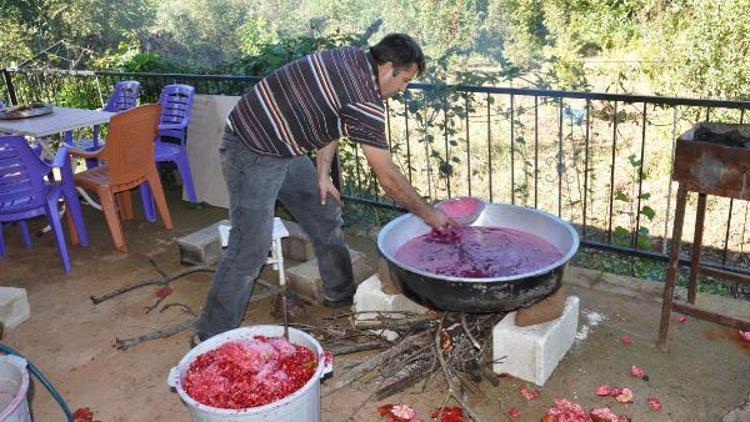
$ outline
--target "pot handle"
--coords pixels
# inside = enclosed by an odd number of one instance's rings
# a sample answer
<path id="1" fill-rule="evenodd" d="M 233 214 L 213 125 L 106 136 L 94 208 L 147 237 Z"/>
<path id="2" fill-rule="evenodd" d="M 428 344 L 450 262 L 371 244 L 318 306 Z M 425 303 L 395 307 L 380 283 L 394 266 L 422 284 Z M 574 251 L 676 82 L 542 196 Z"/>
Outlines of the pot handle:
<path id="1" fill-rule="evenodd" d="M 179 366 L 175 366 L 170 369 L 167 379 L 167 383 L 170 387 L 175 388 L 177 388 L 180 383 L 179 376 Z"/>
<path id="2" fill-rule="evenodd" d="M 327 375 L 333 372 L 333 355 L 331 351 L 325 351 L 321 357 L 324 363 L 323 365 L 323 369 L 319 378 L 323 378 Z"/>

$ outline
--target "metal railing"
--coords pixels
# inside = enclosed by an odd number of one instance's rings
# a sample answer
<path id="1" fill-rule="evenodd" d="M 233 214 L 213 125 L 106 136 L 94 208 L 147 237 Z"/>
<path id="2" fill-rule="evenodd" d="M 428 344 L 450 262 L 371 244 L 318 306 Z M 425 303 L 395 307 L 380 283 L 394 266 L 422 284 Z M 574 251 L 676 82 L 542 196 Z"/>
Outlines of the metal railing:
<path id="1" fill-rule="evenodd" d="M 673 210 L 674 194 L 671 172 L 675 139 L 693 124 L 710 118 L 732 123 L 744 123 L 750 102 L 482 86 L 448 86 L 413 83 L 403 96 L 387 101 L 387 138 L 396 161 L 414 186 L 431 201 L 459 195 L 476 195 L 492 201 L 512 203 L 542 209 L 572 222 L 579 230 L 583 246 L 666 262 Z M 2 71 L 4 82 L 0 88 L 0 98 L 7 103 L 50 102 L 62 105 L 95 108 L 103 105 L 118 80 L 139 80 L 142 85 L 141 102 L 156 101 L 162 86 L 176 82 L 194 85 L 198 94 L 241 95 L 261 78 L 245 76 L 170 74 L 11 69 Z M 745 253 L 748 202 L 714 197 L 709 206 L 709 228 L 705 236 L 707 266 L 750 274 L 750 265 Z M 381 208 L 402 210 L 383 195 L 358 146 L 345 142 L 340 147 L 342 192 L 346 200 Z"/>

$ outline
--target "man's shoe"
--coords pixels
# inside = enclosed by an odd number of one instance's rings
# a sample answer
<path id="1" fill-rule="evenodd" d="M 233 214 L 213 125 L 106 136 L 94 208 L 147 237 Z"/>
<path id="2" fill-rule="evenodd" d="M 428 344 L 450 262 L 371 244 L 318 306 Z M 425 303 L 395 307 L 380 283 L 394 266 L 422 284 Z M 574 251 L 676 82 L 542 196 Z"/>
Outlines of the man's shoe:
<path id="1" fill-rule="evenodd" d="M 353 304 L 353 297 L 348 297 L 350 298 L 346 298 L 338 300 L 331 300 L 327 298 L 324 298 L 324 306 L 331 309 L 338 309 L 347 307 L 351 307 Z"/>

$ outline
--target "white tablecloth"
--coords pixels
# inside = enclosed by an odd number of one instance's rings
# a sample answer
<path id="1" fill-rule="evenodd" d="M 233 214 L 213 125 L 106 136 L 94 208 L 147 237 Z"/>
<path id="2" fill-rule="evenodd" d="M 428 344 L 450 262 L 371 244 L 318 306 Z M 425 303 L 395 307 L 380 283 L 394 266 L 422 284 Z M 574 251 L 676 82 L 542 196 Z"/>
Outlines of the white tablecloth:
<path id="1" fill-rule="evenodd" d="M 228 209 L 229 205 L 228 193 L 221 169 L 218 148 L 228 114 L 239 100 L 240 96 L 199 95 L 195 95 L 190 123 L 188 127 L 187 148 L 197 200 Z M 188 200 L 187 195 L 183 192 L 183 199 Z"/>

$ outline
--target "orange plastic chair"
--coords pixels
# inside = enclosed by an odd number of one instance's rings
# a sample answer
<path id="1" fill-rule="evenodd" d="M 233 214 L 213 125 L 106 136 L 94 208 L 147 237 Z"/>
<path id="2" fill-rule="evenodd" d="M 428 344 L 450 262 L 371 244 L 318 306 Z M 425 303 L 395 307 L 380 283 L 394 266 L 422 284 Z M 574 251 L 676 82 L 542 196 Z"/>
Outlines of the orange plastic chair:
<path id="1" fill-rule="evenodd" d="M 160 104 L 150 104 L 137 107 L 113 116 L 109 123 L 109 133 L 102 149 L 90 152 L 69 148 L 71 155 L 88 159 L 100 160 L 101 165 L 74 175 L 74 180 L 76 185 L 93 192 L 98 196 L 116 249 L 123 252 L 127 252 L 120 219 L 128 220 L 133 218 L 133 214 L 130 190 L 147 183 L 150 193 L 142 187 L 141 191 L 148 217 L 152 205 L 151 195 L 155 201 L 160 215 L 167 229 L 173 229 L 172 222 L 155 162 L 154 155 L 154 139 L 157 133 L 160 110 Z"/>

